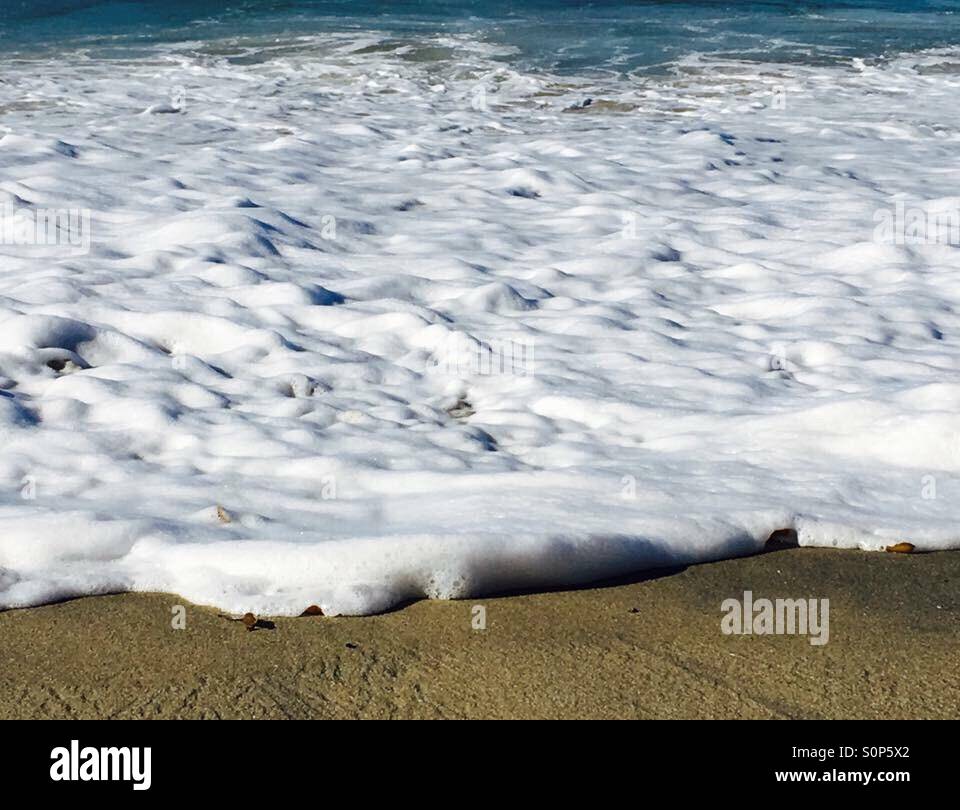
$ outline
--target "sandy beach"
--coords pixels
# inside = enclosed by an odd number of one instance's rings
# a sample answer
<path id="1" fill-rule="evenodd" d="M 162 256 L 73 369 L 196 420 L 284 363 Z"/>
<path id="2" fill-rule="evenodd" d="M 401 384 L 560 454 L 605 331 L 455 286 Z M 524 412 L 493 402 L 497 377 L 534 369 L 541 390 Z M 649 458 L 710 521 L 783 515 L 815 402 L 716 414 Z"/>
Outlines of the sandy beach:
<path id="1" fill-rule="evenodd" d="M 0 4 L 0 718 L 876 718 L 960 718 L 960 201 L 954 168 L 960 144 L 960 15 L 957 0 L 860 0 L 839 4 L 509 0 L 154 2 L 145 0 L 23 0 Z M 52 781 L 108 781 L 78 746 L 54 758 Z"/>
<path id="2" fill-rule="evenodd" d="M 420 601 L 384 615 L 360 618 L 309 617 L 265 620 L 253 631 L 217 611 L 185 604 L 186 629 L 173 630 L 175 595 L 139 594 L 100 596 L 0 614 L 0 718 L 848 718 L 947 718 L 960 716 L 960 676 L 955 665 L 960 632 L 960 552 L 908 555 L 802 548 L 652 574 L 628 583 L 579 590 L 460 601 Z M 830 599 L 830 642 L 817 647 L 801 636 L 739 636 L 720 633 L 720 603 L 749 590 L 757 597 Z M 473 629 L 476 604 L 486 608 L 486 630 Z"/>

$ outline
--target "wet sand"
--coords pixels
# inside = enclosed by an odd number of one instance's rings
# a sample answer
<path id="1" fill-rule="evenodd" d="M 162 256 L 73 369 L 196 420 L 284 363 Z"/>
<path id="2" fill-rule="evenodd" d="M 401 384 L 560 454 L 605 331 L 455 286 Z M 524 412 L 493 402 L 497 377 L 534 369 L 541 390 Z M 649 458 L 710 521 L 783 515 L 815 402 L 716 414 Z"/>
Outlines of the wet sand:
<path id="1" fill-rule="evenodd" d="M 508 718 L 512 717 L 739 718 L 886 718 L 960 717 L 960 552 L 912 555 L 790 548 L 754 557 L 649 574 L 629 583 L 577 590 L 450 602 L 418 602 L 385 615 L 359 618 L 308 617 L 265 621 L 254 632 L 211 609 L 192 606 L 172 595 L 130 594 L 86 598 L 40 608 L 0 613 L 0 718 Z M 720 630 L 722 600 L 741 597 L 745 589 L 760 597 L 830 599 L 830 642 L 818 647 L 799 635 L 725 636 Z M 186 629 L 173 629 L 174 605 L 185 606 Z M 475 604 L 486 608 L 486 629 L 473 629 Z"/>

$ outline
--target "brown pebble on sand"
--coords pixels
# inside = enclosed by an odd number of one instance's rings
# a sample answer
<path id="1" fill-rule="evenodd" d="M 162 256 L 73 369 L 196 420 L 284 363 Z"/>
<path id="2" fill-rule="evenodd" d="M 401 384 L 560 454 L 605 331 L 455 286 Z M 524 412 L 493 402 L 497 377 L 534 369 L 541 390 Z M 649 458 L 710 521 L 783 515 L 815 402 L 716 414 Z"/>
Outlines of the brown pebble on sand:
<path id="1" fill-rule="evenodd" d="M 324 616 L 322 609 L 316 605 L 311 605 L 305 609 L 301 615 L 302 617 L 311 616 Z"/>
<path id="2" fill-rule="evenodd" d="M 797 547 L 799 544 L 797 530 L 790 528 L 784 528 L 772 532 L 766 542 L 767 548 L 784 548 Z"/>
<path id="3" fill-rule="evenodd" d="M 908 542 L 902 542 L 886 547 L 886 552 L 901 553 L 910 553 L 915 550 L 915 546 Z"/>

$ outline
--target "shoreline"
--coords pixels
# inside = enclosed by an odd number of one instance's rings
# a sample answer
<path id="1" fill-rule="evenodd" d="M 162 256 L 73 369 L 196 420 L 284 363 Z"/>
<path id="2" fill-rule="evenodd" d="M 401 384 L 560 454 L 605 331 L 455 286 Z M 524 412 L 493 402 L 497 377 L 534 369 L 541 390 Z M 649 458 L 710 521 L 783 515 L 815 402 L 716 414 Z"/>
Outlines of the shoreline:
<path id="1" fill-rule="evenodd" d="M 627 584 L 449 602 L 423 600 L 378 616 L 276 618 L 252 632 L 214 609 L 192 606 L 169 594 L 136 594 L 88 597 L 52 605 L 0 613 L 4 665 L 0 669 L 0 718 L 351 718 L 656 717 L 721 718 L 814 718 L 955 717 L 960 715 L 960 676 L 954 667 L 960 632 L 960 551 L 910 555 L 800 548 L 641 575 Z M 797 635 L 723 635 L 721 601 L 740 598 L 745 590 L 755 598 L 829 598 L 830 638 L 820 647 Z M 176 604 L 184 607 L 185 629 L 173 630 Z M 478 605 L 485 608 L 486 629 L 474 629 Z"/>

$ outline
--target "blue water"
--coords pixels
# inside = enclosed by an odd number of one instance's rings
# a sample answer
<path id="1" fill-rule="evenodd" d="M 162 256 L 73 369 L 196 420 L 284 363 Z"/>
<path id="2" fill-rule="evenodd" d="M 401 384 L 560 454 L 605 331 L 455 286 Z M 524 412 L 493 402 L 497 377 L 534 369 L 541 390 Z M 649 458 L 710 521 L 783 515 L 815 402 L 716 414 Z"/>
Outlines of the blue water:
<path id="1" fill-rule="evenodd" d="M 233 39 L 240 37 L 281 38 L 335 31 L 374 31 L 397 37 L 438 33 L 468 34 L 517 49 L 517 59 L 527 65 L 563 72 L 595 68 L 625 70 L 665 64 L 694 52 L 776 61 L 824 62 L 855 57 L 877 57 L 899 52 L 960 44 L 960 0 L 850 0 L 843 2 L 723 2 L 676 0 L 596 0 L 587 3 L 564 0 L 203 0 L 0 0 L 0 50 L 30 53 L 81 46 L 108 53 L 160 43 Z"/>

